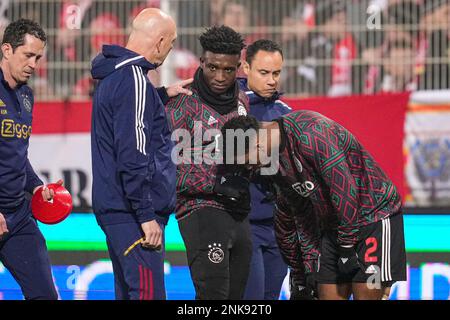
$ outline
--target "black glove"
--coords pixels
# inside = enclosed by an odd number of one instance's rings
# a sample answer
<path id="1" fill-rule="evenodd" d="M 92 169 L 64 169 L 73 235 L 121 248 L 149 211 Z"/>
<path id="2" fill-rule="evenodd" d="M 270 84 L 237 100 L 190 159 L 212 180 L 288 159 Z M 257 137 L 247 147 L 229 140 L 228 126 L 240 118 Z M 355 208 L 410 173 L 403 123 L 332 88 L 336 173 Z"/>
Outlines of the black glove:
<path id="1" fill-rule="evenodd" d="M 315 273 L 306 273 L 304 282 L 298 282 L 292 277 L 290 277 L 290 300 L 317 300 L 317 284 L 315 278 Z"/>
<path id="2" fill-rule="evenodd" d="M 246 178 L 241 176 L 228 174 L 230 175 L 218 175 L 215 183 L 214 192 L 218 195 L 218 200 L 224 204 L 229 208 L 240 215 L 247 215 L 250 210 L 250 199 L 249 180 Z"/>
<path id="3" fill-rule="evenodd" d="M 339 253 L 338 266 L 339 272 L 345 275 L 352 276 L 359 270 L 360 270 L 360 265 L 358 260 L 358 256 L 353 246 L 348 247 L 340 246 L 339 247 Z"/>

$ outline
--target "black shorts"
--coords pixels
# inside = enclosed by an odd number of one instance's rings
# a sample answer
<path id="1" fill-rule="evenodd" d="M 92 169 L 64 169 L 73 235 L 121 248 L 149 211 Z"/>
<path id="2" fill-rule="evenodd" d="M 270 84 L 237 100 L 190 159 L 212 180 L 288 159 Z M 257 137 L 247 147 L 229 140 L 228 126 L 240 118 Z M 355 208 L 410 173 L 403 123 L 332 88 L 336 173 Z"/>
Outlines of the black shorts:
<path id="1" fill-rule="evenodd" d="M 378 281 L 386 286 L 390 286 L 394 281 L 406 281 L 406 257 L 404 235 L 403 218 L 403 214 L 397 214 L 369 225 L 360 228 L 360 241 L 354 246 L 359 259 L 360 269 L 355 274 L 350 276 L 341 274 L 337 265 L 339 254 L 337 240 L 337 232 L 329 232 L 322 235 L 317 282 L 325 284 L 350 283 L 352 282 L 359 283 Z"/>

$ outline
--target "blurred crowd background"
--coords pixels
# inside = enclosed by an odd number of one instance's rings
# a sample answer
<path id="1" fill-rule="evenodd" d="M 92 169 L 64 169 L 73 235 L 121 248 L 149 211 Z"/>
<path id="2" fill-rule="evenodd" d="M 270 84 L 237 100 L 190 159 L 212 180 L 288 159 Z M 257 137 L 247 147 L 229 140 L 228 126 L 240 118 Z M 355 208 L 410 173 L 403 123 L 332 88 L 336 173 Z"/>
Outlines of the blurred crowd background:
<path id="1" fill-rule="evenodd" d="M 428 89 L 444 89 L 450 87 L 450 0 L 233 0 L 0 0 L 0 34 L 9 22 L 22 17 L 38 21 L 45 29 L 48 35 L 48 42 L 45 60 L 41 64 L 32 84 L 38 100 L 79 100 L 88 99 L 92 92 L 93 85 L 89 72 L 91 59 L 100 51 L 103 44 L 125 44 L 132 19 L 143 7 L 158 7 L 170 13 L 178 22 L 178 39 L 175 48 L 163 68 L 150 76 L 157 85 L 192 76 L 198 64 L 198 58 L 202 51 L 197 37 L 209 26 L 225 24 L 242 33 L 248 44 L 259 38 L 267 38 L 280 42 L 285 52 L 285 66 L 282 90 L 289 96 L 305 97 L 318 96 L 336 96 L 354 94 L 372 94 L 380 92 L 398 92 Z"/>

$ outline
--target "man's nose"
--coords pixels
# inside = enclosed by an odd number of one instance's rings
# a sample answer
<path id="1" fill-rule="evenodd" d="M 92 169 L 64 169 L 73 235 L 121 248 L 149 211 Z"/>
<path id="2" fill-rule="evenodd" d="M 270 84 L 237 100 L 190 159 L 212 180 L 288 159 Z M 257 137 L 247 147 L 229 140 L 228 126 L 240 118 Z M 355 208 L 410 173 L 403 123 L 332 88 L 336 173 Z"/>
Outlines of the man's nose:
<path id="1" fill-rule="evenodd" d="M 269 76 L 267 83 L 268 85 L 272 86 L 276 85 L 276 80 L 274 76 Z"/>
<path id="2" fill-rule="evenodd" d="M 216 73 L 215 81 L 216 80 L 218 82 L 224 82 L 226 80 L 225 73 L 223 70 L 218 70 Z"/>
<path id="3" fill-rule="evenodd" d="M 28 65 L 28 66 L 34 70 L 36 68 L 37 64 L 37 60 L 33 58 L 34 59 L 30 59 Z"/>

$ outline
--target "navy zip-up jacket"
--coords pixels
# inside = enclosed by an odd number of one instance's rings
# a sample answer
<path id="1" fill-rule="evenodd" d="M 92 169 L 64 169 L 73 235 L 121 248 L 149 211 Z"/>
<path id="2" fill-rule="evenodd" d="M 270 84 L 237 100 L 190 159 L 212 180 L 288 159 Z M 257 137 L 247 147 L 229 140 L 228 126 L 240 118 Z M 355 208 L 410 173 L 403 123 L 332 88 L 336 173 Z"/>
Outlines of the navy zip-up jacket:
<path id="1" fill-rule="evenodd" d="M 0 68 L 0 179 L 0 213 L 13 213 L 25 200 L 25 192 L 32 193 L 35 187 L 44 184 L 35 173 L 28 159 L 28 148 L 32 127 L 32 112 L 34 101 L 32 91 L 27 85 L 21 85 L 14 89 L 11 89 L 5 79 L 3 73 Z"/>
<path id="2" fill-rule="evenodd" d="M 106 45 L 98 56 L 92 62 L 92 77 L 100 80 L 94 93 L 93 104 L 91 139 L 93 178 L 93 209 L 100 225 L 134 222 L 141 223 L 155 219 L 159 222 L 166 224 L 170 214 L 174 209 L 176 197 L 176 166 L 171 160 L 171 153 L 173 146 L 163 104 L 156 89 L 147 78 L 147 72 L 156 67 L 143 57 L 123 47 L 112 45 Z"/>
<path id="3" fill-rule="evenodd" d="M 271 121 L 291 112 L 291 108 L 286 104 L 280 100 L 279 101 L 281 94 L 277 92 L 270 98 L 264 98 L 249 89 L 247 85 L 247 79 L 243 78 L 238 78 L 241 90 L 245 91 L 246 94 L 249 99 L 250 110 L 250 114 L 255 117 L 259 121 Z M 251 211 L 249 217 L 250 221 L 255 222 L 266 222 L 270 223 L 273 221 L 274 209 L 274 202 L 265 200 L 268 195 L 268 192 L 262 184 L 256 183 L 252 183 L 250 187 L 251 197 Z"/>

